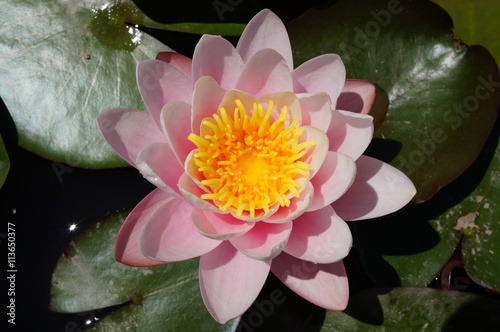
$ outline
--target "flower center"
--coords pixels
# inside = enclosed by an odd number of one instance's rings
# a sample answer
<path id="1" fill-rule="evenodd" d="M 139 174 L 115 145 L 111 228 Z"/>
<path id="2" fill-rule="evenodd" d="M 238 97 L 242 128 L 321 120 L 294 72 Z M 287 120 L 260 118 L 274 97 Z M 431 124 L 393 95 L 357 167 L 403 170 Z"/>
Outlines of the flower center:
<path id="1" fill-rule="evenodd" d="M 256 210 L 268 212 L 270 207 L 277 203 L 281 206 L 289 206 L 291 196 L 299 197 L 301 186 L 296 180 L 300 177 L 308 177 L 311 166 L 300 160 L 307 152 L 306 148 L 316 144 L 312 141 L 299 143 L 299 138 L 304 131 L 304 127 L 297 127 L 299 121 L 296 117 L 291 124 L 285 128 L 286 116 L 289 107 L 285 106 L 280 110 L 280 116 L 272 123 L 271 118 L 274 107 L 270 100 L 266 111 L 261 103 L 254 102 L 251 117 L 248 116 L 247 111 L 240 99 L 235 99 L 235 106 L 232 119 L 222 106 L 213 117 L 202 120 L 201 136 L 192 133 L 187 137 L 199 148 L 190 161 L 197 165 L 202 178 L 201 182 L 210 192 L 202 195 L 202 199 L 211 200 L 223 211 L 231 210 L 236 212 L 236 216 L 241 217 L 244 211 L 248 212 L 250 217 L 254 219 Z"/>

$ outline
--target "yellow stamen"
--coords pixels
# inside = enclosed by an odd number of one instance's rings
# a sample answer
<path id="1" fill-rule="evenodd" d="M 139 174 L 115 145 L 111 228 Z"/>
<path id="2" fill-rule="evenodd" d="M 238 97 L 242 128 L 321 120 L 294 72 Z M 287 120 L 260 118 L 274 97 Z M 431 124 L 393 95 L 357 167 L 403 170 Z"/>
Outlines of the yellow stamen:
<path id="1" fill-rule="evenodd" d="M 311 141 L 299 142 L 299 138 L 304 132 L 304 128 L 299 127 L 299 118 L 291 119 L 291 123 L 286 127 L 288 107 L 284 105 L 279 111 L 279 117 L 273 120 L 274 102 L 270 100 L 266 109 L 261 103 L 253 102 L 251 109 L 252 113 L 249 117 L 247 109 L 240 99 L 234 99 L 235 106 L 232 118 L 222 106 L 215 115 L 202 121 L 201 136 L 191 133 L 187 138 L 198 147 L 198 152 L 194 154 L 190 161 L 196 165 L 200 174 L 201 182 L 209 192 L 201 195 L 202 199 L 211 200 L 223 211 L 231 211 L 240 218 L 245 211 L 250 218 L 254 218 L 259 214 L 266 213 L 275 205 L 290 206 L 290 197 L 299 197 L 301 186 L 296 180 L 300 177 L 307 177 L 312 166 L 300 159 L 317 143 Z"/>

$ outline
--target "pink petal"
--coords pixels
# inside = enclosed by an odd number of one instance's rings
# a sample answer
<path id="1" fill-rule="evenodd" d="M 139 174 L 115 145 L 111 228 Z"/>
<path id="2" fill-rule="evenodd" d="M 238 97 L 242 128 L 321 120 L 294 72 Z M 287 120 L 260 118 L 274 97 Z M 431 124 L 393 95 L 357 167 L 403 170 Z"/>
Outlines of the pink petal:
<path id="1" fill-rule="evenodd" d="M 204 118 L 210 117 L 218 112 L 219 105 L 225 94 L 227 91 L 219 87 L 217 83 L 213 78 L 205 76 L 199 79 L 196 83 L 193 95 L 192 108 L 192 116 L 191 131 L 195 134 L 199 135 L 200 133 L 201 123 Z"/>
<path id="2" fill-rule="evenodd" d="M 257 297 L 264 284 L 270 269 L 271 262 L 252 259 L 236 250 L 228 241 L 224 241 L 222 244 L 212 251 L 202 256 L 200 260 L 200 289 L 204 303 L 211 315 L 220 323 L 224 323 L 243 314 L 247 310 Z"/>
<path id="3" fill-rule="evenodd" d="M 328 151 L 324 162 L 319 170 L 311 181 L 311 182 L 314 187 L 314 197 L 308 211 L 313 211 L 324 207 L 330 204 L 342 196 L 349 188 L 355 179 L 356 173 L 356 164 L 351 158 L 346 155 L 332 151 Z"/>
<path id="4" fill-rule="evenodd" d="M 252 20 L 248 23 L 239 40 L 237 47 L 237 49 L 246 63 L 256 52 L 262 49 L 271 48 L 278 52 L 285 60 L 290 71 L 293 70 L 293 60 L 291 47 L 287 31 L 282 21 L 272 12 L 267 9 L 264 9 L 252 18 Z"/>
<path id="5" fill-rule="evenodd" d="M 191 161 L 193 157 L 193 155 L 199 152 L 199 149 L 195 149 L 190 152 L 186 158 L 184 165 L 185 172 L 188 174 L 191 179 L 198 187 L 202 189 L 202 191 L 198 191 L 196 192 L 204 193 L 208 192 L 208 190 L 205 186 L 201 184 L 201 181 L 205 179 L 205 178 L 202 173 L 198 171 L 199 167 Z"/>
<path id="6" fill-rule="evenodd" d="M 184 172 L 184 168 L 179 163 L 175 161 L 176 157 L 167 143 L 154 143 L 141 150 L 137 158 L 137 167 L 141 173 L 146 179 L 159 188 L 172 194 L 178 197 L 182 197 L 178 188 L 177 185 L 178 180 Z"/>
<path id="7" fill-rule="evenodd" d="M 247 115 L 251 116 L 251 112 L 253 108 L 253 103 L 256 102 L 256 98 L 252 95 L 238 90 L 228 90 L 224 95 L 220 102 L 220 108 L 224 108 L 232 117 L 233 115 L 233 110 L 238 107 L 234 100 L 239 99 L 246 109 L 249 114 Z M 214 132 L 210 130 L 210 135 Z"/>
<path id="8" fill-rule="evenodd" d="M 329 310 L 341 311 L 345 309 L 348 303 L 349 291 L 348 282 L 345 269 L 342 261 L 330 264 L 315 264 L 311 262 L 301 260 L 283 253 L 273 260 L 271 270 L 283 283 L 296 293 L 305 299 L 314 304 Z"/>
<path id="9" fill-rule="evenodd" d="M 140 247 L 143 255 L 152 259 L 165 262 L 173 262 L 180 261 L 200 256 L 216 248 L 222 242 L 202 236 L 193 226 L 191 217 L 193 209 L 192 205 L 182 199 L 171 199 L 158 208 L 144 228 L 140 241 Z"/>
<path id="10" fill-rule="evenodd" d="M 218 208 L 211 200 L 204 200 L 199 197 L 206 192 L 201 189 L 193 180 L 187 173 L 183 173 L 180 178 L 178 184 L 180 190 L 183 196 L 191 203 L 196 207 L 203 210 L 216 213 L 220 213 L 225 214 L 230 212 L 228 211 L 223 211 Z"/>
<path id="11" fill-rule="evenodd" d="M 235 211 L 231 211 L 231 215 L 235 218 L 243 221 L 254 222 L 266 220 L 276 212 L 279 208 L 279 203 L 275 203 L 275 204 L 269 207 L 269 211 L 267 212 L 266 213 L 263 209 L 257 210 L 255 212 L 255 216 L 251 217 L 249 211 L 243 211 L 242 215 L 241 216 L 237 216 Z"/>
<path id="12" fill-rule="evenodd" d="M 234 218 L 230 215 L 226 214 L 214 213 L 206 211 L 195 209 L 192 216 L 195 228 L 202 234 L 210 238 L 221 240 L 225 240 L 233 237 L 242 235 L 254 227 L 256 223 L 244 221 Z"/>
<path id="13" fill-rule="evenodd" d="M 175 153 L 176 157 L 182 165 L 184 164 L 187 156 L 196 146 L 190 141 L 187 138 L 191 132 L 191 105 L 178 101 L 174 101 L 166 104 L 161 111 L 160 119 L 163 131 L 169 145 Z"/>
<path id="14" fill-rule="evenodd" d="M 354 160 L 358 159 L 361 154 L 366 150 L 373 137 L 373 118 L 368 115 L 344 111 L 333 111 L 332 121 L 329 129 L 327 132 L 330 144 L 330 151 L 336 151 L 347 155 Z"/>
<path id="15" fill-rule="evenodd" d="M 347 192 L 339 199 L 332 204 L 333 207 L 340 217 L 345 220 L 356 220 L 373 218 L 381 216 L 397 211 L 408 203 L 416 193 L 416 189 L 410 179 L 400 171 L 392 166 L 381 161 L 367 156 L 362 156 L 356 161 L 357 169 L 357 173 L 355 181 Z"/>
<path id="16" fill-rule="evenodd" d="M 272 49 L 264 49 L 254 54 L 247 62 L 236 85 L 236 89 L 243 91 L 257 97 L 263 94 L 285 91 L 293 91 L 293 88 L 291 72 L 282 56 Z"/>
<path id="17" fill-rule="evenodd" d="M 352 237 L 348 224 L 336 214 L 332 207 L 328 205 L 321 209 L 313 212 L 308 212 L 302 215 L 293 221 L 293 229 L 288 242 L 284 250 L 287 253 L 297 258 L 315 263 L 327 264 L 336 262 L 347 256 L 352 246 Z"/>
<path id="18" fill-rule="evenodd" d="M 320 168 L 324 161 L 327 153 L 329 149 L 329 145 L 328 138 L 322 131 L 314 127 L 308 126 L 302 126 L 305 130 L 303 134 L 299 137 L 299 142 L 313 141 L 317 144 L 309 148 L 307 153 L 300 159 L 311 166 L 311 169 L 309 170 L 310 178 L 314 177 L 316 173 Z"/>
<path id="19" fill-rule="evenodd" d="M 294 85 L 294 93 L 313 93 L 326 92 L 330 97 L 332 104 L 336 104 L 338 96 L 339 96 L 344 86 L 346 73 L 344 65 L 338 54 L 323 54 L 304 63 L 295 69 L 292 74 Z"/>
<path id="20" fill-rule="evenodd" d="M 336 109 L 365 114 L 369 114 L 375 100 L 376 92 L 376 87 L 371 83 L 363 80 L 355 79 L 347 79 L 343 89 L 337 101 Z"/>
<path id="21" fill-rule="evenodd" d="M 219 86 L 227 90 L 234 88 L 236 82 L 243 68 L 244 63 L 240 55 L 229 41 L 219 36 L 207 35 L 204 34 L 196 46 L 193 57 L 193 77 L 194 82 L 203 76 L 210 76 L 216 80 Z"/>
<path id="22" fill-rule="evenodd" d="M 267 218 L 262 220 L 268 223 L 280 223 L 287 222 L 296 218 L 306 211 L 310 205 L 314 194 L 314 190 L 311 182 L 307 181 L 305 187 L 300 193 L 300 197 L 294 197 L 290 199 L 290 206 L 286 207 L 280 207 L 276 213 Z"/>
<path id="23" fill-rule="evenodd" d="M 276 223 L 256 222 L 254 227 L 250 230 L 242 235 L 229 239 L 230 242 L 240 251 L 246 255 L 255 259 L 262 260 L 267 260 L 272 259 L 278 255 L 282 251 L 286 244 L 292 228 L 292 221 L 285 223 Z"/>
<path id="24" fill-rule="evenodd" d="M 158 142 L 165 142 L 165 138 L 156 125 L 149 112 L 142 111 L 126 108 L 110 109 L 98 115 L 97 120 L 99 128 L 103 136 L 108 143 L 122 158 L 135 167 L 135 162 L 138 154 L 141 149 L 150 144 Z"/>
<path id="25" fill-rule="evenodd" d="M 178 53 L 172 52 L 161 52 L 157 54 L 156 59 L 163 61 L 171 65 L 177 69 L 182 73 L 189 78 L 192 78 L 192 59 Z"/>
<path id="26" fill-rule="evenodd" d="M 118 234 L 115 249 L 115 259 L 120 262 L 127 265 L 140 267 L 160 265 L 164 263 L 151 260 L 143 255 L 140 249 L 140 238 L 144 228 L 156 211 L 169 200 L 173 199 L 173 196 L 156 188 L 136 206 L 127 217 Z"/>
<path id="27" fill-rule="evenodd" d="M 302 126 L 302 118 L 301 105 L 296 95 L 291 92 L 287 91 L 281 91 L 283 92 L 270 93 L 259 96 L 257 100 L 261 105 L 262 103 L 264 109 L 267 109 L 270 101 L 272 101 L 274 106 L 274 110 L 271 116 L 272 121 L 275 121 L 279 117 L 284 106 L 288 107 L 287 121 L 284 122 L 284 127 L 288 127 L 292 123 L 295 118 L 299 118 L 299 122 L 298 126 Z"/>
<path id="28" fill-rule="evenodd" d="M 325 93 L 317 93 L 315 94 L 303 94 L 299 95 L 299 99 L 302 115 L 302 125 L 306 125 L 315 127 L 321 130 L 326 133 L 327 129 L 328 129 L 331 122 L 332 116 L 332 108 L 329 95 Z"/>
<path id="29" fill-rule="evenodd" d="M 193 85 L 192 80 L 174 66 L 162 61 L 153 59 L 144 61 L 139 63 L 137 69 L 137 79 L 139 90 L 146 106 L 152 115 L 159 128 L 161 128 L 160 121 L 160 113 L 164 105 L 171 101 L 182 101 L 190 103 L 192 97 Z"/>

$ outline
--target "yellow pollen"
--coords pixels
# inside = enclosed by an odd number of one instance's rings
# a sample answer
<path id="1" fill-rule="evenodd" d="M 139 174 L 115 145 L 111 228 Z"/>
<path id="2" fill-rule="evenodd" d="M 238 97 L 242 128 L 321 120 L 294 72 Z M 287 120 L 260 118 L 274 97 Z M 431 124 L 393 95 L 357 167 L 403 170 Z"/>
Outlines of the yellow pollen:
<path id="1" fill-rule="evenodd" d="M 232 118 L 225 108 L 219 108 L 218 113 L 201 121 L 203 137 L 191 133 L 187 138 L 198 147 L 198 152 L 194 154 L 190 161 L 198 167 L 202 184 L 208 189 L 209 193 L 201 195 L 201 199 L 210 200 L 222 211 L 232 211 L 240 218 L 245 211 L 252 219 L 261 211 L 267 213 L 273 205 L 289 206 L 291 196 L 299 197 L 301 186 L 296 179 L 309 176 L 310 165 L 300 159 L 307 153 L 307 149 L 315 145 L 314 141 L 298 142 L 305 129 L 298 126 L 299 121 L 296 117 L 286 128 L 288 106 L 283 106 L 279 112 L 279 118 L 272 120 L 273 111 L 275 107 L 273 101 L 269 101 L 267 108 L 258 102 L 253 103 L 250 117 L 247 109 L 240 99 L 235 99 L 235 107 Z"/>

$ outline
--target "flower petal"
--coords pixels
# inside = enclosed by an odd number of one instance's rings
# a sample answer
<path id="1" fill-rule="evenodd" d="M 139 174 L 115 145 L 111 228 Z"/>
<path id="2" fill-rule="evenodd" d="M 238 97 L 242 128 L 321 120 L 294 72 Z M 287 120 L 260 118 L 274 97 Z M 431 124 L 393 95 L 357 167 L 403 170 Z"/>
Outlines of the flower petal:
<path id="1" fill-rule="evenodd" d="M 191 105 L 184 102 L 176 101 L 165 104 L 161 112 L 160 119 L 163 131 L 169 145 L 175 153 L 175 155 L 181 164 L 184 164 L 189 152 L 197 147 L 191 142 L 186 139 L 191 132 Z"/>
<path id="2" fill-rule="evenodd" d="M 159 188 L 172 194 L 178 197 L 182 197 L 177 185 L 178 180 L 184 172 L 184 168 L 178 163 L 174 161 L 175 155 L 167 143 L 154 143 L 141 150 L 136 161 L 137 167 L 141 173 L 146 179 Z"/>
<path id="3" fill-rule="evenodd" d="M 180 178 L 178 184 L 181 193 L 187 200 L 198 208 L 207 211 L 217 213 L 223 213 L 221 214 L 229 213 L 229 211 L 222 211 L 209 200 L 205 200 L 200 198 L 201 195 L 205 193 L 193 180 L 187 173 L 183 173 Z"/>
<path id="4" fill-rule="evenodd" d="M 202 189 L 203 193 L 209 192 L 208 191 L 205 186 L 201 184 L 201 180 L 205 179 L 202 173 L 198 171 L 199 167 L 191 161 L 193 157 L 193 155 L 199 152 L 199 149 L 195 149 L 190 152 L 186 158 L 184 165 L 185 172 L 188 174 L 191 179 L 198 187 Z"/>
<path id="5" fill-rule="evenodd" d="M 314 197 L 308 211 L 313 211 L 325 207 L 341 197 L 349 188 L 352 184 L 356 175 L 356 164 L 349 156 L 332 151 L 328 151 L 324 162 L 319 170 L 311 181 L 311 182 L 314 187 Z"/>
<path id="6" fill-rule="evenodd" d="M 123 224 L 118 234 L 115 246 L 115 259 L 120 262 L 127 265 L 140 267 L 160 265 L 165 263 L 151 260 L 143 255 L 140 249 L 140 240 L 143 229 L 157 210 L 168 201 L 174 198 L 173 196 L 159 189 L 155 189 L 140 202 L 130 213 Z"/>
<path id="7" fill-rule="evenodd" d="M 347 79 L 343 89 L 337 101 L 336 109 L 365 114 L 369 114 L 375 100 L 376 92 L 376 88 L 374 84 L 363 80 L 355 79 Z"/>
<path id="8" fill-rule="evenodd" d="M 244 106 L 247 112 L 249 117 L 251 116 L 253 108 L 253 104 L 256 102 L 256 98 L 252 95 L 242 91 L 238 90 L 228 90 L 224 95 L 220 102 L 219 108 L 224 108 L 233 119 L 233 110 L 239 106 L 235 102 L 236 99 L 239 99 Z M 209 134 L 214 134 L 211 130 Z"/>
<path id="9" fill-rule="evenodd" d="M 166 262 L 173 262 L 180 261 L 200 256 L 216 248 L 222 242 L 202 236 L 193 226 L 191 217 L 193 210 L 193 206 L 182 199 L 171 199 L 158 208 L 144 228 L 140 241 L 140 247 L 143 255 L 151 259 Z"/>
<path id="10" fill-rule="evenodd" d="M 274 214 L 279 208 L 279 203 L 276 203 L 271 206 L 270 206 L 268 211 L 266 212 L 262 209 L 255 210 L 255 216 L 251 218 L 250 212 L 246 210 L 243 211 L 241 216 L 237 216 L 237 212 L 232 210 L 231 214 L 234 218 L 239 219 L 244 221 L 255 222 L 265 220 Z"/>
<path id="11" fill-rule="evenodd" d="M 224 241 L 222 244 L 212 251 L 202 256 L 200 260 L 200 280 L 199 278 L 201 292 L 204 303 L 211 315 L 220 323 L 224 323 L 242 314 L 247 310 L 257 297 L 264 284 L 270 269 L 271 262 L 252 259 L 236 250 L 228 241 Z"/>
<path id="12" fill-rule="evenodd" d="M 295 93 L 311 93 L 326 92 L 330 97 L 332 104 L 336 104 L 338 96 L 339 96 L 344 86 L 346 74 L 344 65 L 340 57 L 336 54 L 324 54 L 309 60 L 298 67 L 292 72 Z"/>
<path id="13" fill-rule="evenodd" d="M 300 159 L 311 166 L 311 168 L 309 171 L 309 178 L 314 177 L 316 173 L 320 168 L 324 161 L 327 153 L 329 149 L 329 144 L 328 137 L 320 130 L 314 127 L 308 126 L 302 126 L 305 130 L 303 134 L 299 137 L 299 143 L 310 141 L 316 142 L 316 144 L 308 149 L 306 154 Z"/>
<path id="14" fill-rule="evenodd" d="M 242 235 L 254 227 L 256 223 L 244 221 L 234 218 L 230 215 L 226 214 L 214 213 L 197 209 L 194 209 L 192 217 L 194 226 L 202 235 L 219 240 L 225 240 L 233 237 Z"/>
<path id="15" fill-rule="evenodd" d="M 229 41 L 219 36 L 205 35 L 204 34 L 196 46 L 193 57 L 193 78 L 195 81 L 204 76 L 210 76 L 216 80 L 220 87 L 228 90 L 234 87 L 237 80 L 243 68 L 244 63 L 240 55 Z"/>
<path id="16" fill-rule="evenodd" d="M 330 127 L 327 132 L 330 144 L 330 150 L 340 152 L 349 156 L 354 160 L 357 160 L 360 155 L 366 150 L 373 137 L 373 118 L 368 115 L 344 111 L 340 111 L 334 110 L 332 114 L 332 121 Z"/>
<path id="17" fill-rule="evenodd" d="M 137 67 L 137 80 L 140 93 L 146 106 L 152 115 L 159 128 L 161 128 L 160 121 L 160 113 L 164 105 L 169 102 L 175 100 L 191 103 L 193 88 L 192 80 L 174 66 L 162 61 L 153 59 L 140 62 Z"/>
<path id="18" fill-rule="evenodd" d="M 258 50 L 269 48 L 273 49 L 279 53 L 285 59 L 290 71 L 293 70 L 293 61 L 292 52 L 289 39 L 288 34 L 284 25 L 280 18 L 268 9 L 264 9 L 254 16 L 247 25 L 240 38 L 237 47 L 238 52 L 240 53 L 244 61 L 247 62 Z"/>
<path id="19" fill-rule="evenodd" d="M 293 86 L 291 72 L 282 56 L 272 49 L 263 49 L 254 54 L 245 65 L 237 83 L 235 88 L 257 97 L 263 94 L 285 91 L 293 91 Z"/>
<path id="20" fill-rule="evenodd" d="M 300 196 L 296 198 L 294 197 L 290 199 L 290 206 L 286 207 L 280 207 L 276 213 L 265 219 L 262 221 L 269 223 L 281 223 L 286 222 L 292 220 L 296 218 L 306 211 L 310 205 L 314 194 L 314 189 L 311 182 L 307 181 L 304 189 L 300 192 Z"/>
<path id="21" fill-rule="evenodd" d="M 302 125 L 302 118 L 301 105 L 296 95 L 291 92 L 287 91 L 281 91 L 283 92 L 270 93 L 259 96 L 257 100 L 259 103 L 263 105 L 264 110 L 266 110 L 268 106 L 270 101 L 272 101 L 274 108 L 273 112 L 271 116 L 271 120 L 274 121 L 280 117 L 281 111 L 285 106 L 288 108 L 287 121 L 284 122 L 284 127 L 288 127 L 292 123 L 295 118 L 299 119 L 298 127 Z"/>
<path id="22" fill-rule="evenodd" d="M 288 242 L 284 250 L 287 253 L 297 258 L 315 263 L 327 264 L 336 262 L 347 256 L 352 246 L 352 236 L 349 228 L 346 222 L 339 217 L 331 206 L 328 205 L 321 209 L 313 212 L 305 213 L 293 221 L 293 229 Z"/>
<path id="23" fill-rule="evenodd" d="M 192 78 L 192 59 L 188 57 L 178 53 L 174 52 L 161 52 L 157 54 L 156 59 L 163 61 L 171 65 L 177 69 L 189 78 Z"/>
<path id="24" fill-rule="evenodd" d="M 130 164 L 135 167 L 135 162 L 139 151 L 148 145 L 157 142 L 165 142 L 165 138 L 154 122 L 149 112 L 142 111 L 126 108 L 113 108 L 105 111 L 97 116 L 97 120 L 99 128 L 103 136 L 110 146 L 124 159 Z"/>
<path id="25" fill-rule="evenodd" d="M 204 76 L 199 79 L 195 84 L 195 88 L 193 93 L 192 108 L 192 116 L 191 131 L 195 134 L 199 135 L 200 133 L 201 123 L 204 118 L 210 117 L 217 112 L 220 104 L 227 90 L 222 89 L 212 77 Z"/>
<path id="26" fill-rule="evenodd" d="M 348 282 L 346 272 L 342 261 L 330 264 L 316 264 L 298 259 L 284 253 L 281 254 L 272 261 L 272 271 L 283 283 L 300 296 L 312 303 L 329 310 L 335 310 L 340 311 L 345 309 L 347 305 L 349 294 Z"/>
<path id="27" fill-rule="evenodd" d="M 306 125 L 318 128 L 319 129 L 326 133 L 328 129 L 331 122 L 332 116 L 332 108 L 330 98 L 328 94 L 324 93 L 317 93 L 315 94 L 299 94 L 299 98 L 300 106 L 302 114 L 302 125 Z"/>
<path id="28" fill-rule="evenodd" d="M 408 203 L 416 193 L 416 189 L 410 179 L 400 171 L 392 166 L 381 161 L 367 156 L 362 156 L 356 161 L 357 169 L 357 173 L 355 181 L 347 192 L 339 199 L 332 204 L 333 207 L 340 217 L 345 220 L 358 220 L 379 217 L 397 211 Z"/>
<path id="29" fill-rule="evenodd" d="M 252 258 L 260 260 L 267 260 L 272 259 L 278 255 L 282 251 L 286 244 L 292 228 L 292 222 L 290 221 L 286 223 L 275 223 L 257 222 L 253 228 L 242 235 L 228 239 L 239 251 Z"/>

